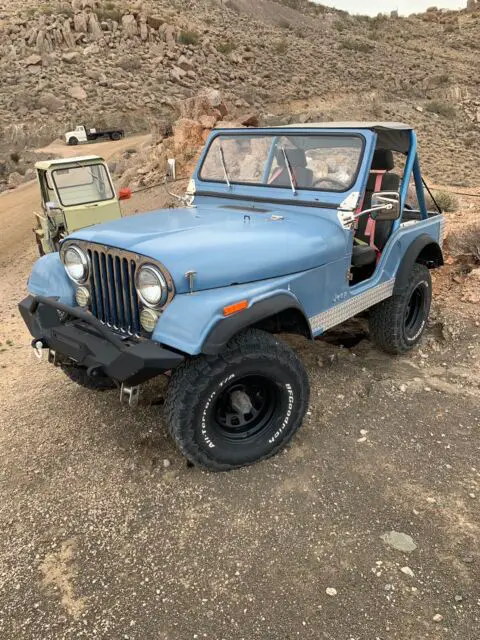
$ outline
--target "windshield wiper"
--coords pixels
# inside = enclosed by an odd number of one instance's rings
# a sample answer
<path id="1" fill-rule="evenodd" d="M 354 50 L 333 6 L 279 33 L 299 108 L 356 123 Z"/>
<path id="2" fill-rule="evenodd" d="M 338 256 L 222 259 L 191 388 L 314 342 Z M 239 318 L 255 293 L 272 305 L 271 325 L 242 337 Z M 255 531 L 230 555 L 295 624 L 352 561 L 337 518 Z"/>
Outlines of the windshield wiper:
<path id="1" fill-rule="evenodd" d="M 225 160 L 223 148 L 220 142 L 219 151 L 220 157 L 224 173 L 226 184 L 227 182 L 228 188 L 231 188 L 231 183 L 229 177 Z"/>
<path id="2" fill-rule="evenodd" d="M 289 159 L 288 159 L 285 147 L 282 147 L 281 149 L 283 153 L 285 160 L 290 180 L 293 195 L 297 195 L 297 191 L 296 189 L 295 182 L 291 165 Z"/>

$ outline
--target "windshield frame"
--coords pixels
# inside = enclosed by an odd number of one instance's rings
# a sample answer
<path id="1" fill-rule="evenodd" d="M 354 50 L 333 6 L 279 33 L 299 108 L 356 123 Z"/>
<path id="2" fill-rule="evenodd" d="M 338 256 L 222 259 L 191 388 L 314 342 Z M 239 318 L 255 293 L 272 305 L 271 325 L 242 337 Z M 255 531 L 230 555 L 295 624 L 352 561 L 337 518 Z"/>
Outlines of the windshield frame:
<path id="1" fill-rule="evenodd" d="M 216 184 L 228 186 L 226 180 L 208 179 L 202 177 L 203 167 L 210 153 L 212 146 L 219 137 L 227 138 L 238 137 L 272 137 L 272 144 L 265 162 L 265 173 L 270 173 L 274 158 L 274 139 L 285 137 L 299 137 L 303 138 L 307 137 L 356 138 L 360 139 L 362 144 L 356 169 L 350 185 L 343 190 L 307 187 L 295 186 L 299 194 L 312 194 L 325 193 L 339 196 L 350 192 L 358 180 L 364 158 L 367 141 L 364 135 L 357 130 L 347 131 L 311 129 L 307 131 L 299 127 L 299 131 L 293 128 L 286 128 L 253 130 L 247 128 L 243 130 L 233 129 L 218 129 L 210 139 L 202 157 L 196 172 L 196 179 L 203 184 Z M 278 189 L 292 191 L 291 185 L 270 185 L 264 182 L 243 182 L 232 180 L 230 175 L 230 182 L 232 186 L 262 188 L 268 190 Z"/>
<path id="2" fill-rule="evenodd" d="M 96 203 L 101 203 L 110 202 L 116 199 L 116 192 L 107 167 L 103 162 L 99 161 L 91 164 L 70 164 L 67 166 L 59 166 L 51 169 L 50 172 L 53 185 L 61 206 L 65 208 L 74 208 L 81 207 Z M 85 202 L 70 204 L 65 204 L 62 200 L 61 194 L 62 186 L 59 191 L 55 177 L 55 173 L 59 171 L 75 169 L 90 169 L 96 166 L 101 166 L 104 170 L 108 185 L 110 186 L 112 197 L 101 199 L 96 199 Z M 94 181 L 93 176 L 91 181 Z"/>

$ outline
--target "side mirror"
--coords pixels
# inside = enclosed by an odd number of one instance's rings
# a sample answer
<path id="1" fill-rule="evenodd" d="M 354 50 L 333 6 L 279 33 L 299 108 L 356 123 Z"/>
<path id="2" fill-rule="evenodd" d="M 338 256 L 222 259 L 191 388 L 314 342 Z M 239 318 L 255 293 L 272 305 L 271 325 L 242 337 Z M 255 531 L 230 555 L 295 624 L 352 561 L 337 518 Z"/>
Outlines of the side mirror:
<path id="1" fill-rule="evenodd" d="M 176 178 L 176 160 L 174 159 L 168 159 L 167 162 L 167 168 L 166 175 L 167 181 L 170 180 L 175 180 Z"/>
<path id="2" fill-rule="evenodd" d="M 393 221 L 399 219 L 401 216 L 400 203 L 400 196 L 398 192 L 385 192 L 374 193 L 372 197 L 372 204 L 371 219 L 379 221 Z"/>
<path id="3" fill-rule="evenodd" d="M 132 192 L 130 188 L 123 188 L 119 190 L 119 192 L 118 197 L 120 201 L 127 200 L 131 198 L 132 196 Z"/>

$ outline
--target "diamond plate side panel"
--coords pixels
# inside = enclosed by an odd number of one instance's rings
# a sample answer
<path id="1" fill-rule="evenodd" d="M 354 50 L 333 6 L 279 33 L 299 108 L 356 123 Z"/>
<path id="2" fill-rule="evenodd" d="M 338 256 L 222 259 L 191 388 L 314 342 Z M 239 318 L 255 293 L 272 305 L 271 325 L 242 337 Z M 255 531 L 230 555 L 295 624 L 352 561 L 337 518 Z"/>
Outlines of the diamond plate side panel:
<path id="1" fill-rule="evenodd" d="M 439 244 L 442 248 L 445 239 L 446 221 L 444 214 L 443 216 L 442 214 L 440 222 L 439 240 Z"/>
<path id="2" fill-rule="evenodd" d="M 388 281 L 352 298 L 333 307 L 327 311 L 321 313 L 309 319 L 314 334 L 320 330 L 325 331 L 339 324 L 389 297 L 393 294 L 395 278 Z"/>

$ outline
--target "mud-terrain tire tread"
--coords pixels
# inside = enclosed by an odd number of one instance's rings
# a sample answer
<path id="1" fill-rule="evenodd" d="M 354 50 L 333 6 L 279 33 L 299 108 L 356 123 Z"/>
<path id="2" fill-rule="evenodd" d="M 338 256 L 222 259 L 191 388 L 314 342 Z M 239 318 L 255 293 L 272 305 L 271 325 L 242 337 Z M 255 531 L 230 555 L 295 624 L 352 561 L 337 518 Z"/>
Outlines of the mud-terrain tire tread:
<path id="1" fill-rule="evenodd" d="M 102 376 L 97 378 L 92 378 L 87 375 L 87 368 L 71 365 L 61 366 L 63 372 L 71 381 L 84 388 L 94 391 L 107 391 L 116 388 L 115 382 L 106 376 Z"/>
<path id="2" fill-rule="evenodd" d="M 414 288 L 423 280 L 428 281 L 428 297 L 426 305 L 426 321 L 429 314 L 432 296 L 432 285 L 430 272 L 427 267 L 416 262 L 413 266 L 407 285 L 402 290 L 386 300 L 374 306 L 369 313 L 369 320 L 370 338 L 375 345 L 387 353 L 394 355 L 399 355 L 407 352 L 416 346 L 420 341 L 425 330 L 426 324 L 416 340 L 408 343 L 404 335 L 405 307 Z"/>
<path id="3" fill-rule="evenodd" d="M 308 376 L 302 362 L 290 347 L 267 332 L 256 329 L 248 329 L 233 337 L 220 354 L 213 356 L 202 355 L 187 360 L 173 372 L 164 408 L 164 412 L 169 432 L 183 455 L 195 465 L 214 471 L 225 471 L 254 464 L 273 456 L 286 446 L 300 427 L 308 408 L 310 389 Z M 195 440 L 195 429 L 189 416 L 189 411 L 192 404 L 198 404 L 198 398 L 208 388 L 213 375 L 218 376 L 222 370 L 233 364 L 242 362 L 246 356 L 259 354 L 274 362 L 286 364 L 298 379 L 302 394 L 298 403 L 300 409 L 286 435 L 278 441 L 275 447 L 256 460 L 239 465 L 232 465 L 215 459 L 212 455 L 208 456 Z"/>

